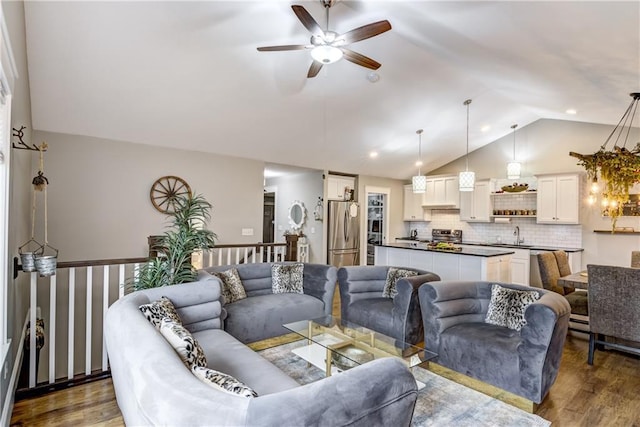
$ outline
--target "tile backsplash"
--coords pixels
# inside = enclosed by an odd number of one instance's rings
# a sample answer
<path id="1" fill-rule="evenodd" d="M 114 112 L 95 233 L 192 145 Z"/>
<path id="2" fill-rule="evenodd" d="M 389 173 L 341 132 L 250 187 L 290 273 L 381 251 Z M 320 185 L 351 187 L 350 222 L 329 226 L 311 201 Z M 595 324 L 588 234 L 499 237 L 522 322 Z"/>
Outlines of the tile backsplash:
<path id="1" fill-rule="evenodd" d="M 432 210 L 432 222 L 409 222 L 409 230 L 417 229 L 418 237 L 424 239 L 431 239 L 431 230 L 435 228 L 454 229 L 463 229 L 463 241 L 495 243 L 500 239 L 502 243 L 515 243 L 514 231 L 517 225 L 520 229 L 520 237 L 524 239 L 524 245 L 533 245 L 557 247 L 576 248 L 582 247 L 582 225 L 558 225 L 536 224 L 536 218 L 523 218 L 511 217 L 510 223 L 477 223 L 460 221 L 459 210 Z M 536 206 L 530 207 L 530 200 L 524 195 L 520 198 L 513 198 L 497 200 L 495 208 L 500 209 L 506 208 L 511 209 L 532 209 Z"/>

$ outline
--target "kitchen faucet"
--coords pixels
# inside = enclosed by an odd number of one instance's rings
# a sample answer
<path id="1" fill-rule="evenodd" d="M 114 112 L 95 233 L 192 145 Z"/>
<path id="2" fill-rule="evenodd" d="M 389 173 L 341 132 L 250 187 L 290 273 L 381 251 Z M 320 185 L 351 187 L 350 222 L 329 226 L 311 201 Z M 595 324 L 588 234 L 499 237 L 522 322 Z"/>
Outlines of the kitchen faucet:
<path id="1" fill-rule="evenodd" d="M 522 243 L 524 243 L 524 238 L 521 239 L 520 236 L 520 231 L 519 226 L 515 226 L 515 228 L 513 234 L 516 238 L 515 244 L 518 245 L 519 245 Z"/>

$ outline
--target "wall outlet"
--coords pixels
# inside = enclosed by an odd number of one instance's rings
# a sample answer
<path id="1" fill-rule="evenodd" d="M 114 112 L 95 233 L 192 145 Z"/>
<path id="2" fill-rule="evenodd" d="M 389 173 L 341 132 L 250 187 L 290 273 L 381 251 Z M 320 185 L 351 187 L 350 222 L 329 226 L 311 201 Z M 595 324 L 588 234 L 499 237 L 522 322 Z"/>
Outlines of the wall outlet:
<path id="1" fill-rule="evenodd" d="M 252 228 L 242 228 L 242 236 L 253 236 L 254 234 L 254 229 Z"/>

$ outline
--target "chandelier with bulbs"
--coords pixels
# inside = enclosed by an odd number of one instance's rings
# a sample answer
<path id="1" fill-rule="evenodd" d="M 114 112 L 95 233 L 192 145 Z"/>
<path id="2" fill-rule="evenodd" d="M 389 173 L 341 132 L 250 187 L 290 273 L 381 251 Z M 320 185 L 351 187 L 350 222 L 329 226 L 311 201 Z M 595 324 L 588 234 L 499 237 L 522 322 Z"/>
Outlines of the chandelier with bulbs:
<path id="1" fill-rule="evenodd" d="M 615 231 L 617 219 L 622 215 L 624 204 L 629 201 L 629 191 L 632 186 L 640 182 L 640 141 L 634 146 L 627 146 L 633 122 L 640 99 L 640 92 L 630 94 L 632 101 L 620 120 L 604 143 L 597 152 L 587 155 L 571 152 L 570 155 L 579 159 L 578 165 L 584 167 L 586 171 L 591 184 L 588 200 L 589 204 L 596 204 L 599 197 L 603 215 L 611 217 L 612 223 L 612 231 Z M 615 139 L 612 149 L 607 149 L 607 145 Z"/>

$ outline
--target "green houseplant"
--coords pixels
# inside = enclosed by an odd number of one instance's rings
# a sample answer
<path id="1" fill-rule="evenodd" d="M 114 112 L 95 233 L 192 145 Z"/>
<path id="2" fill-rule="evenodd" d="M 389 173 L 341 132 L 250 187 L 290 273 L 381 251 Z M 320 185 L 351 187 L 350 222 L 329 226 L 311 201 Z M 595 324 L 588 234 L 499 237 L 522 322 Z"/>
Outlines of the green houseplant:
<path id="1" fill-rule="evenodd" d="M 186 194 L 175 199 L 175 211 L 166 213 L 170 218 L 170 224 L 163 235 L 157 248 L 159 253 L 158 257 L 141 266 L 136 275 L 131 279 L 130 284 L 134 290 L 151 288 L 189 282 L 196 280 L 197 274 L 191 262 L 192 255 L 199 250 L 205 250 L 214 246 L 217 235 L 204 227 L 210 219 L 211 204 L 201 195 Z"/>

